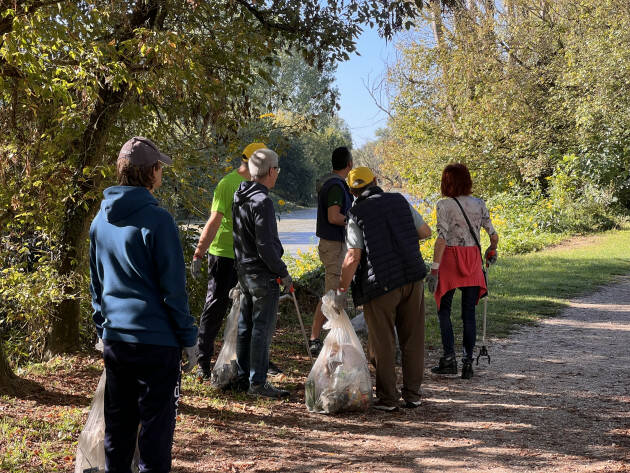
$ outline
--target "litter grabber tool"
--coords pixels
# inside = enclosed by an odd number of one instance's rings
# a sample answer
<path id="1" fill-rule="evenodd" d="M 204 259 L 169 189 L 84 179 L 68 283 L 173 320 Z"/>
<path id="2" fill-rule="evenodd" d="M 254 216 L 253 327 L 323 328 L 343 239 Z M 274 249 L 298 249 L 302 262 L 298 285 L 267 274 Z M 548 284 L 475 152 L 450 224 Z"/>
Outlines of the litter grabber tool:
<path id="1" fill-rule="evenodd" d="M 296 296 L 295 295 L 295 289 L 293 285 L 290 285 L 289 292 L 291 293 L 292 297 L 296 310 L 301 330 L 304 339 L 305 345 L 306 350 L 312 363 L 313 363 L 313 358 L 309 349 L 308 339 L 306 333 L 303 323 Z M 279 284 L 282 282 L 280 278 L 275 279 Z"/>
<path id="2" fill-rule="evenodd" d="M 491 359 L 485 344 L 486 335 L 487 317 L 487 306 L 488 296 L 483 298 L 483 324 L 482 341 L 482 345 L 476 358 L 476 365 L 479 365 L 479 359 L 482 357 L 486 357 L 490 365 Z M 487 276 L 489 272 L 489 264 L 490 263 L 486 262 L 486 284 L 488 280 Z"/>

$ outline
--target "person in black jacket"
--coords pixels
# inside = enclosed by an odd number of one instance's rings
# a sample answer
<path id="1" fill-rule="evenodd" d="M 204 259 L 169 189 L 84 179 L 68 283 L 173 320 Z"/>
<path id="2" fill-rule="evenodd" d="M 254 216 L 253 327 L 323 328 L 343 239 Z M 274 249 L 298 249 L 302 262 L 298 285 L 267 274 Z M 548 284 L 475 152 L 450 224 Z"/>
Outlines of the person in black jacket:
<path id="1" fill-rule="evenodd" d="M 368 331 L 368 341 L 373 351 L 376 370 L 376 394 L 378 399 L 372 407 L 389 412 L 396 410 L 400 396 L 396 386 L 395 357 L 395 328 L 399 339 L 402 355 L 403 387 L 402 391 L 403 407 L 414 408 L 420 405 L 420 390 L 423 374 L 424 348 L 424 297 L 422 281 L 427 271 L 419 250 L 418 240 L 431 236 L 431 230 L 419 214 L 400 193 L 385 193 L 376 183 L 376 178 L 368 167 L 360 167 L 352 170 L 347 177 L 348 185 L 356 199 L 348 214 L 347 244 L 348 250 L 343 263 L 335 305 L 339 309 L 343 306 L 346 291 L 352 279 L 352 293 L 355 306 L 363 305 Z"/>
<path id="2" fill-rule="evenodd" d="M 275 212 L 272 200 L 268 196 L 269 189 L 273 188 L 279 175 L 278 156 L 274 151 L 264 148 L 254 152 L 247 164 L 253 181 L 242 182 L 235 194 L 233 208 L 233 232 L 238 280 L 241 288 L 240 311 L 237 345 L 237 359 L 239 382 L 237 387 L 243 389 L 248 385 L 248 394 L 272 398 L 288 397 L 289 392 L 277 388 L 267 381 L 270 345 L 275 328 L 279 295 L 279 284 L 275 281 L 280 277 L 284 289 L 288 290 L 292 284 L 287 268 L 282 259 L 283 249 L 278 236 Z"/>

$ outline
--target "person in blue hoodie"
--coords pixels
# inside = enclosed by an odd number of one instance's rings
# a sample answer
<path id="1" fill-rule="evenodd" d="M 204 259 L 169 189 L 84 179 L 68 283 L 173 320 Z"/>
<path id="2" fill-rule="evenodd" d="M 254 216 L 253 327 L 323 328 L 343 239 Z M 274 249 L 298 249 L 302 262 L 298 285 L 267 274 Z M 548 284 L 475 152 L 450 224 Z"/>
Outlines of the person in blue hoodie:
<path id="1" fill-rule="evenodd" d="M 90 227 L 90 290 L 92 298 L 93 318 L 99 337 L 103 340 L 106 381 L 104 403 L 106 473 L 129 473 L 137 441 L 140 455 L 139 471 L 168 472 L 171 467 L 171 453 L 180 387 L 182 348 L 188 361 L 187 371 L 191 369 L 197 357 L 196 348 L 197 328 L 189 311 L 185 280 L 185 265 L 177 227 L 173 217 L 159 205 L 152 193 L 162 184 L 162 163 L 171 164 L 172 160 L 158 150 L 154 143 L 144 137 L 134 137 L 123 145 L 117 160 L 118 185 L 105 189 L 101 207 Z"/>
<path id="2" fill-rule="evenodd" d="M 293 285 L 285 264 L 282 260 L 283 249 L 278 236 L 275 212 L 272 200 L 268 196 L 269 189 L 274 187 L 280 171 L 278 164 L 278 155 L 272 150 L 264 148 L 254 151 L 247 164 L 253 181 L 242 182 L 234 196 L 233 211 L 233 232 L 238 280 L 241 288 L 239 325 L 236 351 L 239 380 L 237 389 L 247 390 L 249 395 L 273 398 L 289 397 L 289 392 L 277 388 L 267 381 L 267 375 L 269 360 L 269 350 L 276 323 L 279 294 L 278 277 L 286 291 Z"/>

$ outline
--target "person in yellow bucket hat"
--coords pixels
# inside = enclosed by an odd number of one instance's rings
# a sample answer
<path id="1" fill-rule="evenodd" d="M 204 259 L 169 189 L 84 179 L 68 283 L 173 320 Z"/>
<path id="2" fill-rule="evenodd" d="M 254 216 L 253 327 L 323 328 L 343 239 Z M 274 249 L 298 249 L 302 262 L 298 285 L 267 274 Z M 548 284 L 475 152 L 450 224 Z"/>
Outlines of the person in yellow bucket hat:
<path id="1" fill-rule="evenodd" d="M 209 379 L 211 374 L 210 362 L 214 352 L 214 342 L 230 304 L 229 291 L 238 283 L 235 262 L 232 211 L 234 194 L 242 182 L 252 180 L 247 163 L 254 152 L 267 146 L 261 142 L 252 142 L 242 150 L 240 166 L 221 179 L 214 192 L 210 216 L 202 232 L 195 251 L 191 265 L 191 273 L 194 279 L 200 278 L 203 259 L 207 252 L 207 260 L 209 277 L 205 304 L 200 318 L 198 342 L 199 346 L 199 375 L 204 379 Z"/>
<path id="2" fill-rule="evenodd" d="M 374 174 L 368 167 L 357 167 L 348 173 L 347 182 L 355 200 L 347 215 L 348 220 L 346 237 L 347 251 L 342 267 L 334 306 L 339 310 L 344 306 L 346 290 L 351 284 L 353 301 L 356 307 L 362 305 L 368 327 L 368 342 L 374 355 L 376 372 L 376 399 L 373 408 L 385 411 L 394 411 L 400 406 L 412 409 L 421 405 L 420 388 L 423 376 L 425 308 L 424 304 L 423 279 L 426 274 L 426 267 L 419 250 L 418 240 L 428 238 L 431 234 L 431 230 L 422 217 L 401 194 L 383 191 L 378 185 Z M 403 387 L 402 392 L 403 402 L 399 403 L 401 393 L 397 392 L 395 365 L 395 332 L 396 328 L 402 354 Z"/>

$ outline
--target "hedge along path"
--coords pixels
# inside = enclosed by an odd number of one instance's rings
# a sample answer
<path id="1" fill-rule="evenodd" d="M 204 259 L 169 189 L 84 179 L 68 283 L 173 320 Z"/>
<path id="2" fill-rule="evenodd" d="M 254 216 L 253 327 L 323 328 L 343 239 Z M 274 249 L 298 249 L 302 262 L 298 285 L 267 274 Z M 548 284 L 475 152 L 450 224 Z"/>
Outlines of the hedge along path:
<path id="1" fill-rule="evenodd" d="M 630 472 L 630 290 L 630 275 L 593 294 L 573 300 L 559 316 L 522 329 L 509 338 L 491 343 L 492 365 L 481 361 L 471 381 L 425 374 L 423 407 L 389 414 L 374 411 L 359 415 L 327 416 L 308 414 L 301 403 L 303 390 L 286 403 L 249 405 L 252 401 L 244 401 L 241 412 L 212 423 L 214 432 L 198 429 L 187 432 L 178 426 L 175 454 L 174 472 L 225 471 L 428 472 L 588 472 L 615 473 Z M 204 413 L 196 410 L 198 423 Z M 436 361 L 433 355 L 426 368 Z"/>

